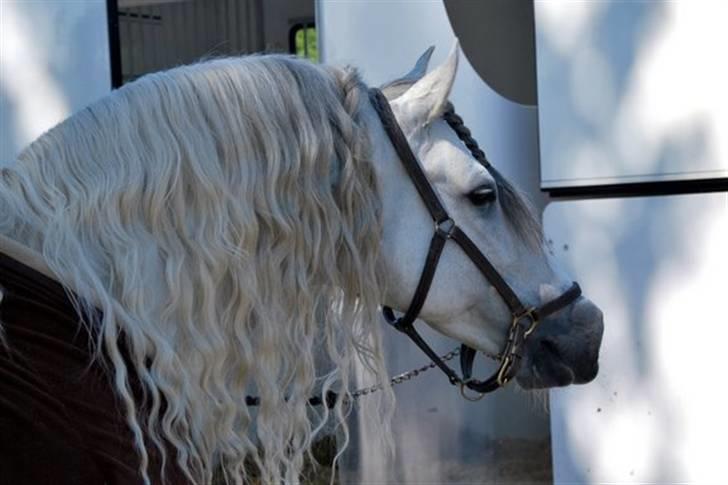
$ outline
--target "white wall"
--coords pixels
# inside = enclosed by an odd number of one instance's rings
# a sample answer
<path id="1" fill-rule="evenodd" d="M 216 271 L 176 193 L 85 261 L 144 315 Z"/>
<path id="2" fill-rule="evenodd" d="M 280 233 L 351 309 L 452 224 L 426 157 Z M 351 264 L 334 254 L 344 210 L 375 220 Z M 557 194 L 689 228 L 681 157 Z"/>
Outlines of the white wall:
<path id="1" fill-rule="evenodd" d="M 105 0 L 65 1 L 41 0 L 37 1 L 1 0 L 0 5 L 0 165 L 11 163 L 22 148 L 41 134 L 74 112 L 109 92 L 111 84 L 107 26 L 106 5 Z"/>
<path id="2" fill-rule="evenodd" d="M 557 484 L 640 483 L 676 483 L 709 484 L 726 483 L 725 438 L 728 433 L 728 391 L 724 383 L 728 317 L 724 307 L 728 291 L 728 193 L 719 193 L 602 200 L 558 202 L 549 205 L 545 213 L 546 232 L 561 260 L 568 262 L 573 274 L 605 312 L 605 331 L 600 359 L 601 371 L 595 382 L 587 386 L 556 390 L 551 392 L 554 477 Z"/>

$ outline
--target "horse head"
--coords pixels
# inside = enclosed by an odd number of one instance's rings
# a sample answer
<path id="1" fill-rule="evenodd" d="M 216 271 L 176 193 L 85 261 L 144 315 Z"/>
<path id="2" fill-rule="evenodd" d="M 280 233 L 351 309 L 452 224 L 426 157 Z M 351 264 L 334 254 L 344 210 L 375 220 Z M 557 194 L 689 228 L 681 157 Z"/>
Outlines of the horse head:
<path id="1" fill-rule="evenodd" d="M 539 308 L 568 291 L 572 284 L 544 242 L 542 227 L 525 198 L 492 167 L 475 158 L 443 116 L 450 108 L 448 100 L 456 75 L 458 56 L 457 44 L 445 62 L 428 74 L 424 72 L 432 49 L 424 53 L 411 73 L 383 87 L 395 117 L 431 185 L 452 219 L 466 233 L 527 308 Z M 461 247 L 451 243 L 445 245 L 419 317 L 436 330 L 487 354 L 496 355 L 502 353 L 514 321 L 512 312 L 496 286 L 483 275 Z M 383 204 L 383 256 L 387 279 L 385 304 L 405 313 L 413 299 L 428 252 L 433 231 L 433 218 L 401 163 L 397 160 L 400 156 L 381 129 L 372 135 L 383 139 L 374 143 Z M 597 375 L 598 355 L 603 329 L 602 312 L 586 297 L 580 297 L 538 323 L 520 351 L 522 363 L 515 379 L 523 388 L 539 388 L 589 382 Z"/>

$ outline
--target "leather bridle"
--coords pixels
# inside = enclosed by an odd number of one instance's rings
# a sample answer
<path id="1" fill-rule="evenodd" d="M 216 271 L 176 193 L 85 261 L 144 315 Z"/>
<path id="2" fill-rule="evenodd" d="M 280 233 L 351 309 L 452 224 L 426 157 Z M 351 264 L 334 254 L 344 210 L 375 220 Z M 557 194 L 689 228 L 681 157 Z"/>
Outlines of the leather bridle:
<path id="1" fill-rule="evenodd" d="M 539 307 L 529 307 L 523 304 L 514 291 L 476 245 L 449 215 L 426 176 L 398 123 L 384 94 L 379 89 L 370 89 L 370 99 L 394 148 L 434 222 L 434 232 L 416 290 L 408 308 L 402 316 L 397 317 L 391 307 L 382 308 L 385 318 L 394 328 L 408 336 L 447 376 L 453 385 L 459 385 L 464 396 L 466 388 L 482 394 L 494 391 L 508 383 L 518 372 L 523 354 L 524 343 L 544 318 L 573 303 L 581 294 L 581 289 L 576 282 L 563 294 Z M 465 253 L 483 275 L 498 292 L 510 310 L 512 319 L 504 349 L 496 358 L 500 361 L 499 367 L 492 376 L 482 382 L 471 377 L 476 350 L 462 343 L 460 354 L 461 376 L 448 366 L 424 340 L 414 327 L 414 323 L 423 307 L 433 280 L 443 250 L 448 239 L 454 241 Z M 452 111 L 445 119 L 467 145 L 473 155 L 489 170 L 494 170 L 468 132 L 463 137 L 462 122 Z M 456 129 L 453 120 L 459 120 L 461 130 Z"/>

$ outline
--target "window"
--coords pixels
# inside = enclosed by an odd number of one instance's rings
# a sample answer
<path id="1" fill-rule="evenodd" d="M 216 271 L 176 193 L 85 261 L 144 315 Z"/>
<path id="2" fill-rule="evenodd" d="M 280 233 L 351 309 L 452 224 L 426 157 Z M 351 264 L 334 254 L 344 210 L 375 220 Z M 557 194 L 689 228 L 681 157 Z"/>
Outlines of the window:
<path id="1" fill-rule="evenodd" d="M 313 21 L 307 23 L 298 23 L 293 26 L 290 31 L 290 52 L 300 57 L 303 57 L 318 63 L 317 34 Z"/>

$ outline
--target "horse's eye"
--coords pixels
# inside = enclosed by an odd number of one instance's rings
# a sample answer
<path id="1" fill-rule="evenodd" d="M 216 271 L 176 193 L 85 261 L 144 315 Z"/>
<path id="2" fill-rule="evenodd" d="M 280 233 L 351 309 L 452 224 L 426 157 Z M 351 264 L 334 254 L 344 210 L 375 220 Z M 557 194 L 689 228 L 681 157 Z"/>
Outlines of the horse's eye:
<path id="1" fill-rule="evenodd" d="M 481 186 L 471 191 L 467 196 L 473 205 L 480 206 L 496 201 L 496 192 L 492 187 L 488 186 Z"/>

